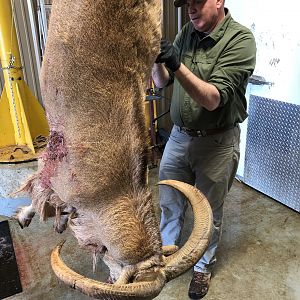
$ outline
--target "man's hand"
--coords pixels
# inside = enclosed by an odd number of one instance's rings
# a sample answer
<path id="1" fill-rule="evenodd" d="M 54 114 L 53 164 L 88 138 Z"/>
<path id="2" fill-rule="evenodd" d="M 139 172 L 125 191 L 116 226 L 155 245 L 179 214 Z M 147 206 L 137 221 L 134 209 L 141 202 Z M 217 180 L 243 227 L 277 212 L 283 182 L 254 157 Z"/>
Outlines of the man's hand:
<path id="1" fill-rule="evenodd" d="M 181 64 L 178 55 L 174 46 L 168 41 L 162 38 L 160 48 L 161 46 L 161 51 L 157 58 L 156 59 L 155 63 L 165 63 L 165 66 L 174 72 L 178 70 Z"/>

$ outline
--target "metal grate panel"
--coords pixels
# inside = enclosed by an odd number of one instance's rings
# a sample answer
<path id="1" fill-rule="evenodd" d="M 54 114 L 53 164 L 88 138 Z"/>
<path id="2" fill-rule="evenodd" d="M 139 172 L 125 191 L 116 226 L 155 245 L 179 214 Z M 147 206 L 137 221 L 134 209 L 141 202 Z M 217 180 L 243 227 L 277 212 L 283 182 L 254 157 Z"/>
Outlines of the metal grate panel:
<path id="1" fill-rule="evenodd" d="M 300 106 L 293 104 L 251 95 L 249 103 L 249 114 L 246 147 L 244 177 L 245 183 L 280 202 L 300 212 Z"/>

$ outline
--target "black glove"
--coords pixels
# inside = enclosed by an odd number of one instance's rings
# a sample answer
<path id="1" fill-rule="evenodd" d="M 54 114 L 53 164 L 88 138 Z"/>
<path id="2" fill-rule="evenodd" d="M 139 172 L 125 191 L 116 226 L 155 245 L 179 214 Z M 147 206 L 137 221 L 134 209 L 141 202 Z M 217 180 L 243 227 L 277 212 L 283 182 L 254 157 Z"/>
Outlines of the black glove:
<path id="1" fill-rule="evenodd" d="M 165 63 L 165 66 L 174 72 L 179 69 L 179 68 L 181 64 L 176 50 L 172 43 L 162 38 L 160 47 L 161 52 L 160 53 L 156 59 L 155 63 Z"/>

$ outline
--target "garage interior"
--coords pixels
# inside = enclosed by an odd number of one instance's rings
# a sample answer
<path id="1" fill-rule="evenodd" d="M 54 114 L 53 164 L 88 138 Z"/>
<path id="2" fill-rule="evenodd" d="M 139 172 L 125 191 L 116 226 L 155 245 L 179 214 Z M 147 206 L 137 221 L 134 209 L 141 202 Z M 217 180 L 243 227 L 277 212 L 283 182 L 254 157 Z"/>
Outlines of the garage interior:
<path id="1" fill-rule="evenodd" d="M 252 28 L 258 40 L 259 61 L 257 71 L 250 81 L 247 92 L 247 99 L 249 103 L 249 118 L 242 126 L 242 155 L 236 179 L 226 201 L 222 236 L 217 255 L 218 260 L 213 276 L 209 292 L 205 298 L 209 300 L 236 299 L 267 299 L 300 300 L 300 174 L 299 170 L 300 156 L 299 146 L 300 118 L 300 106 L 299 93 L 291 92 L 291 87 L 284 82 L 277 84 L 278 77 L 272 77 L 276 63 L 279 78 L 285 69 L 278 62 L 283 54 L 278 52 L 271 60 L 263 56 L 267 52 L 260 38 L 265 37 L 256 22 L 256 27 L 251 23 L 245 24 Z M 2 297 L 0 287 L 0 299 L 32 300 L 47 299 L 91 299 L 61 283 L 52 271 L 50 263 L 50 253 L 62 240 L 66 240 L 62 255 L 66 263 L 79 273 L 94 279 L 105 281 L 108 275 L 108 268 L 100 260 L 95 272 L 93 272 L 91 255 L 79 246 L 69 230 L 61 234 L 54 233 L 52 220 L 41 223 L 37 215 L 28 228 L 22 229 L 12 217 L 17 207 L 30 204 L 31 200 L 25 195 L 14 197 L 10 195 L 18 189 L 27 178 L 37 170 L 37 162 L 35 158 L 16 161 L 5 156 L 5 161 L 0 163 L 0 222 L 8 221 L 22 289 Z M 37 0 L 18 1 L 12 0 L 13 14 L 25 81 L 38 101 L 43 104 L 38 79 L 47 36 L 47 24 L 51 10 L 51 1 Z M 156 202 L 157 219 L 159 218 L 158 189 L 157 185 L 159 161 L 166 137 L 171 127 L 171 123 L 168 113 L 171 95 L 171 89 L 160 91 L 154 89 L 148 96 L 146 103 L 146 110 L 152 149 L 149 165 L 149 184 Z M 188 18 L 184 9 L 175 9 L 170 1 L 162 1 L 163 11 L 163 35 L 171 41 Z M 191 270 L 167 284 L 156 299 L 167 300 L 188 300 L 187 291 L 192 274 Z M 226 0 L 226 5 L 232 12 L 237 21 L 240 13 L 241 21 L 247 22 L 250 7 L 241 1 Z M 190 234 L 193 223 L 191 210 L 187 210 L 182 245 Z M 0 86 L 2 91 L 5 85 L 5 79 L 0 71 Z M 300 53 L 299 44 L 295 43 L 294 52 Z M 264 61 L 270 62 L 268 72 L 264 66 Z M 283 96 L 282 88 L 283 83 L 288 91 Z M 0 254 L 0 271 L 4 263 Z M 3 284 L 6 278 L 0 277 Z"/>

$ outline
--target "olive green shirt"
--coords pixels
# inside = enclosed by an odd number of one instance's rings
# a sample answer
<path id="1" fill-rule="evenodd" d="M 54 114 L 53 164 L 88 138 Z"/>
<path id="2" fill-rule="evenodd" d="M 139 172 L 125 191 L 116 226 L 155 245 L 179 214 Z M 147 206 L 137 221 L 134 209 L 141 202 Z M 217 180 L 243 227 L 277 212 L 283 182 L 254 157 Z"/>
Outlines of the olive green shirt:
<path id="1" fill-rule="evenodd" d="M 253 72 L 255 66 L 256 50 L 256 46 L 254 38 L 250 30 L 233 20 L 228 10 L 229 9 L 225 9 L 226 16 L 222 21 L 209 35 L 205 35 L 195 30 L 191 22 L 187 23 L 175 38 L 174 45 L 180 57 L 181 62 L 193 72 L 199 78 L 215 86 L 219 91 L 221 98 L 221 102 L 219 107 L 213 111 L 209 111 L 195 102 L 188 94 L 175 78 L 170 112 L 173 123 L 179 126 L 200 130 L 224 127 L 230 126 L 237 123 L 241 123 L 247 116 L 247 105 L 245 95 L 247 83 L 249 78 Z"/>

